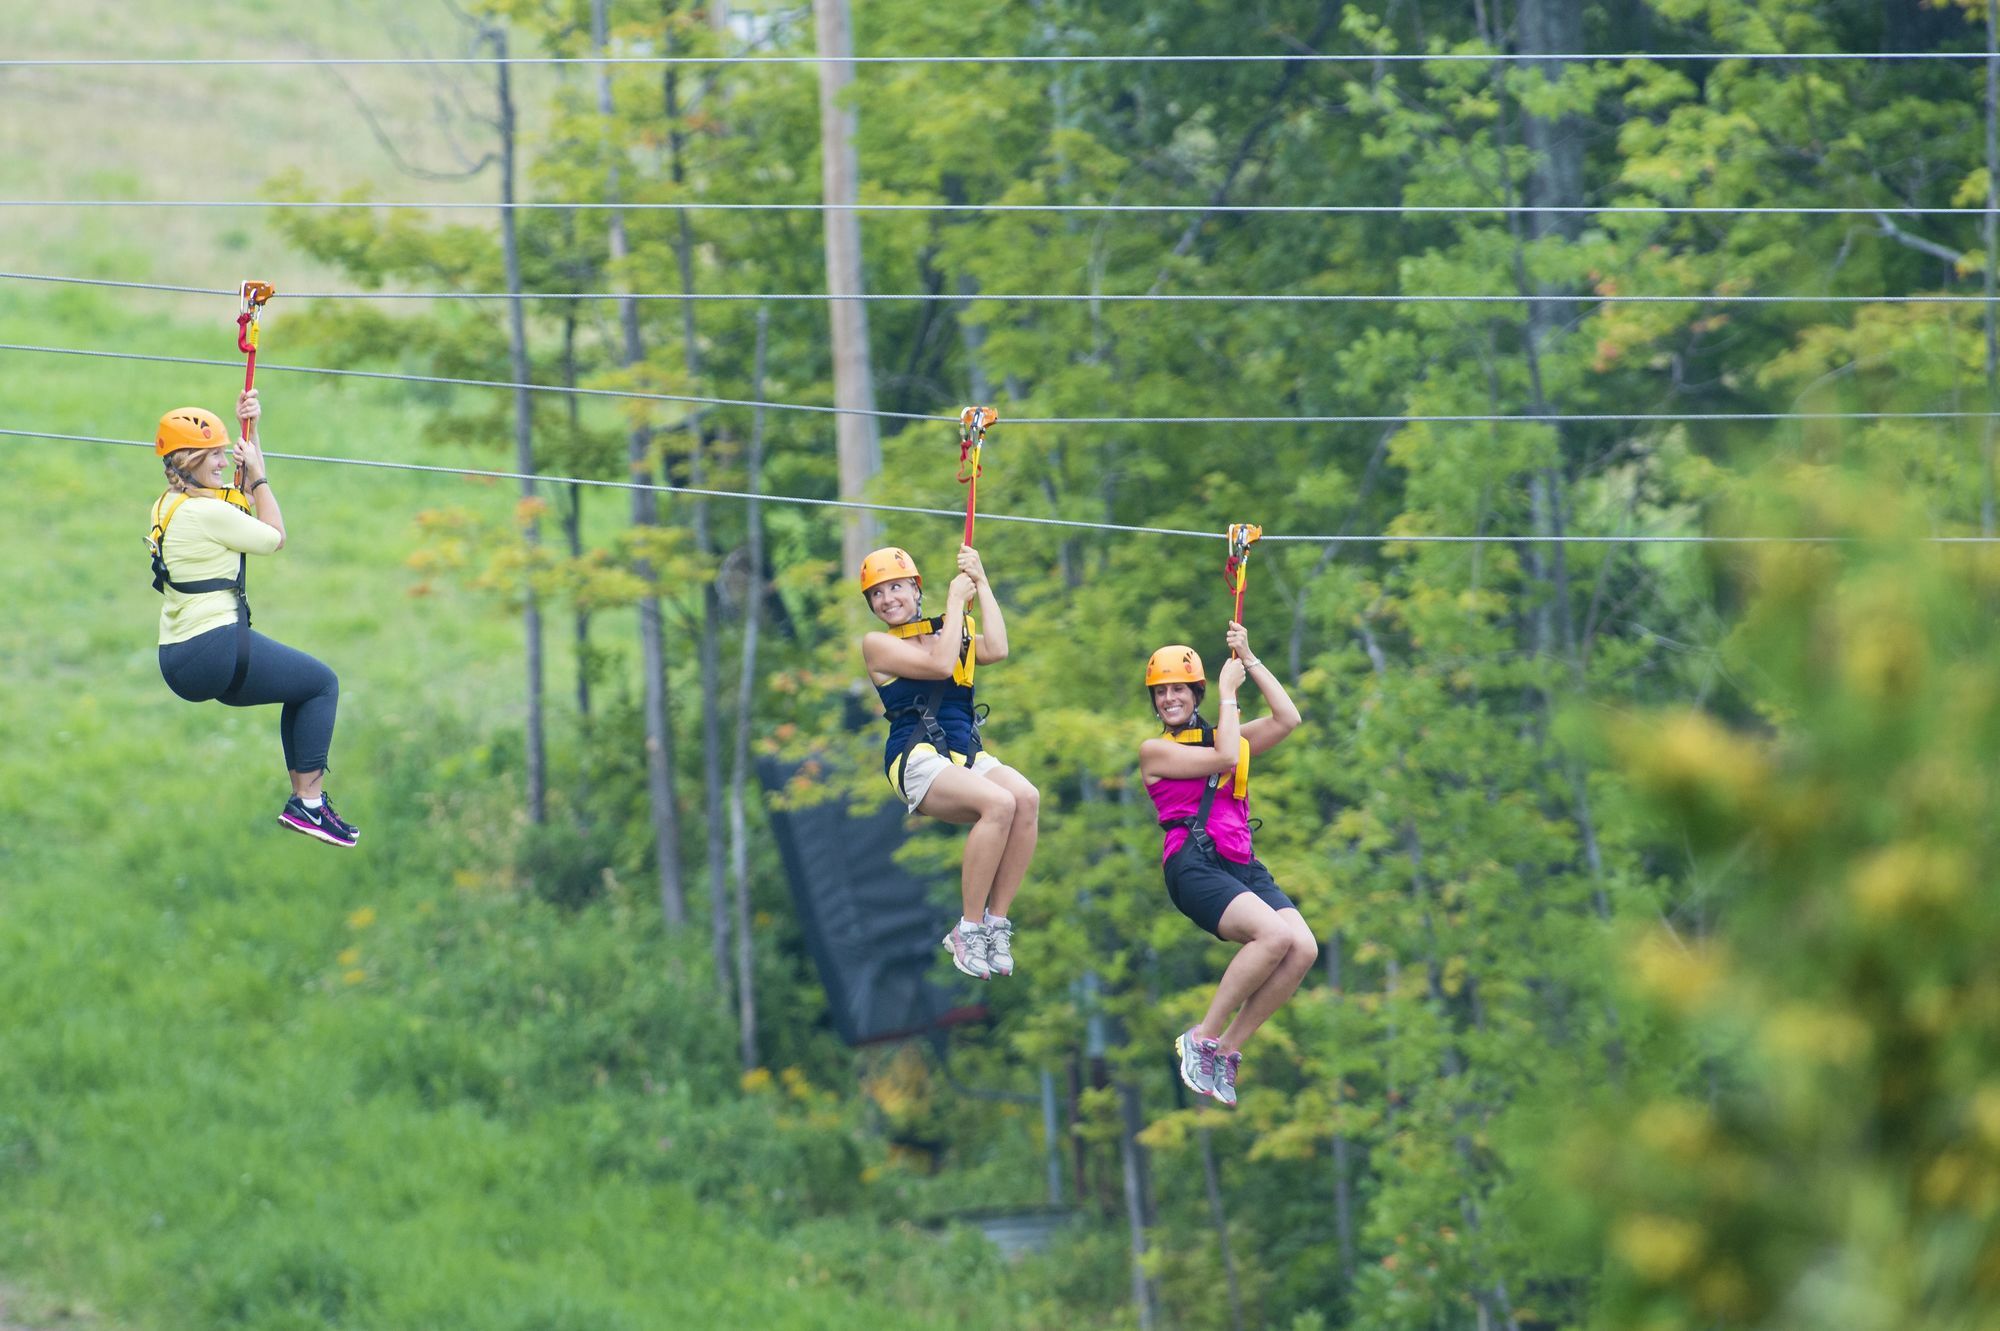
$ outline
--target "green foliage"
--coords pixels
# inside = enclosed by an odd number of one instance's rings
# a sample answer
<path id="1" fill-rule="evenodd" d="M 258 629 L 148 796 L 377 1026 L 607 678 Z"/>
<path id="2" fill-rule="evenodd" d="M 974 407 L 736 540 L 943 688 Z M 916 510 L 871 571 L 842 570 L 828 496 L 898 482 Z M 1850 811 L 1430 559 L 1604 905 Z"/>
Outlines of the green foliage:
<path id="1" fill-rule="evenodd" d="M 1985 884 L 1993 874 L 1991 755 L 2000 723 L 1994 692 L 1993 563 L 1987 556 L 1910 546 L 1925 524 L 1910 506 L 1884 505 L 1878 476 L 1800 468 L 1771 481 L 1754 513 L 1761 529 L 1851 536 L 1844 547 L 1768 547 L 1734 563 L 1749 606 L 1729 645 L 1751 698 L 1775 725 L 1731 729 L 1695 712 L 1672 711 L 1622 724 L 1613 737 L 1633 781 L 1691 833 L 1696 871 L 1723 905 L 1707 927 L 1682 919 L 1633 932 L 1625 968 L 1638 1001 L 1706 1066 L 1709 1093 L 1626 1096 L 1566 1145 L 1566 1170 L 1587 1185 L 1589 1216 L 1609 1253 L 1606 1325 L 1757 1326 L 1973 1327 L 1989 1320 L 2000 1294 L 2000 1100 L 1992 1019 L 2000 1004 L 1989 948 L 2000 922 Z"/>
<path id="2" fill-rule="evenodd" d="M 1974 306 L 1585 302 L 1576 296 L 1968 292 L 1984 264 L 1976 218 L 1869 214 L 1229 214 L 1199 204 L 1962 206 L 1985 198 L 1976 66 L 1626 58 L 1542 70 L 1517 63 L 868 66 L 857 84 L 865 197 L 889 203 L 1189 203 L 1183 214 L 870 213 L 863 227 L 876 292 L 1508 295 L 1474 304 L 873 304 L 878 405 L 920 416 L 997 403 L 979 534 L 1016 650 L 981 679 L 992 747 L 1044 790 L 1041 850 L 1017 910 L 1022 974 L 988 990 L 992 1027 L 954 1036 L 948 1064 L 834 1049 L 768 843 L 752 846 L 764 1069 L 741 1080 L 705 937 L 665 935 L 655 905 L 632 606 L 665 597 L 682 807 L 698 808 L 701 721 L 751 724 L 759 752 L 817 756 L 791 800 L 880 791 L 874 730 L 854 732 L 853 596 L 830 515 L 768 511 L 768 567 L 748 568 L 742 505 L 664 498 L 636 533 L 629 503 L 423 478 L 363 488 L 337 472 L 285 474 L 300 545 L 259 579 L 260 620 L 337 660 L 348 689 L 336 783 L 369 848 L 337 872 L 316 854 L 189 864 L 183 792 L 224 771 L 230 835 L 248 834 L 265 717 L 159 707 L 134 574 L 108 572 L 98 492 L 65 466 L 30 471 L 48 525 L 0 540 L 81 596 L 0 627 L 0 662 L 32 662 L 21 706 L 0 711 L 0 863 L 11 885 L 0 978 L 18 1087 L 0 1096 L 0 1260 L 170 1325 L 650 1326 L 666 1320 L 923 1325 L 950 1299 L 968 1325 L 1128 1325 L 1120 1088 L 1138 1095 L 1151 1181 L 1148 1268 L 1174 1327 L 1225 1326 L 1224 1273 L 1199 1151 L 1210 1145 L 1249 1323 L 1298 1327 L 1974 1325 L 1991 1304 L 1990 983 L 1981 981 L 1987 568 L 1891 553 L 1889 536 L 1970 531 L 1993 501 L 1983 422 L 1659 422 L 1647 414 L 1969 410 L 1990 393 Z M 1138 669 L 1161 641 L 1220 647 L 1219 549 L 998 522 L 1002 513 L 1219 531 L 1230 520 L 1346 538 L 1257 548 L 1246 617 L 1307 719 L 1255 772 L 1259 851 L 1323 938 L 1325 967 L 1256 1039 L 1231 1117 L 1183 1104 L 1165 1054 L 1229 957 L 1167 904 L 1134 749 L 1149 729 Z M 769 294 L 769 373 L 753 381 L 755 301 L 643 303 L 633 366 L 613 309 L 534 301 L 527 327 L 535 382 L 689 396 L 823 403 L 832 393 L 823 309 L 821 240 L 808 213 L 686 213 L 628 212 L 629 255 L 611 260 L 602 212 L 522 214 L 525 289 Z M 612 70 L 609 118 L 588 69 L 520 87 L 529 196 L 652 204 L 817 200 L 818 105 L 810 76 L 772 64 Z M 1525 9 L 1059 0 L 983 11 L 882 0 L 856 13 L 862 52 L 1480 51 L 1523 40 Z M 311 158 L 265 169 L 270 191 L 356 205 L 287 215 L 250 238 L 366 287 L 498 290 L 504 265 L 487 220 L 367 209 L 405 190 Z M 1667 0 L 1580 11 L 1586 50 L 1971 49 L 1971 9 Z M 497 466 L 512 458 L 512 395 L 468 387 L 286 382 L 296 450 Z M 541 469 L 615 480 L 642 425 L 656 477 L 743 489 L 748 409 L 536 393 L 530 422 Z M 453 378 L 511 378 L 500 304 L 443 301 L 436 309 L 330 303 L 282 326 L 301 360 Z M 1010 1272 L 964 1231 L 940 1240 L 915 1224 L 1041 1199 L 1036 1117 L 966 1089 L 1032 1092 L 1044 1067 L 1077 1079 L 1065 1156 L 1081 1217 L 1053 1252 Z M 549 827 L 526 831 L 513 813 L 522 747 L 509 612 L 530 589 L 577 626 L 556 650 L 555 768 Z M 610 27 L 618 51 L 809 50 L 805 12 L 731 5 L 733 19 L 618 0 Z M 180 332 L 92 292 L 0 307 L 15 331 L 185 355 Z M 952 507 L 950 427 L 886 419 L 877 499 Z M 1847 557 L 1783 547 L 1732 566 L 1618 537 L 1704 533 L 1722 512 L 1731 531 L 1857 529 L 1878 543 Z M 764 422 L 769 491 L 834 497 L 828 419 L 773 411 Z M 713 587 L 727 676 L 745 605 L 768 609 L 752 715 L 702 690 L 696 659 Z M 84 433 L 135 434 L 130 414 L 67 372 L 0 395 Z M 587 52 L 586 9 L 507 2 L 515 51 Z M 1025 417 L 1364 417 L 1306 427 L 1034 426 Z M 956 524 L 897 516 L 888 534 L 934 571 L 948 562 Z M 962 834 L 929 826 L 905 853 L 949 878 Z M 1907 506 L 1863 503 L 1826 478 L 1851 464 Z M 84 233 L 76 246 L 108 273 L 138 241 Z M 697 920 L 708 889 L 695 823 L 685 850 Z M 133 399 L 187 382 L 145 366 L 125 384 Z M 691 1270 L 720 1282 L 706 1304 L 660 1273 Z M 482 111 L 493 92 L 470 70 L 452 89 Z M 107 162 L 98 192 L 139 186 Z"/>

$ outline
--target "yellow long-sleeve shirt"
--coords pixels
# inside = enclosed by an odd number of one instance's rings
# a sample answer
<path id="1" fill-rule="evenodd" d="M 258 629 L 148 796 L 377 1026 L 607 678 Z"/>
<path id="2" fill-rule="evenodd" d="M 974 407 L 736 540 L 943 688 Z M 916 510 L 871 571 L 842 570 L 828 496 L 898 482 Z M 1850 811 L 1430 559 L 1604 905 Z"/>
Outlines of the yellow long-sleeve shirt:
<path id="1" fill-rule="evenodd" d="M 234 580 L 240 554 L 265 555 L 277 552 L 283 539 L 277 529 L 219 499 L 201 496 L 186 498 L 173 513 L 162 544 L 162 555 L 174 581 L 186 584 L 213 579 Z M 159 644 L 179 643 L 234 622 L 237 610 L 234 595 L 227 591 L 186 594 L 166 586 L 159 624 Z M 176 496 L 167 496 L 157 511 L 164 512 Z"/>

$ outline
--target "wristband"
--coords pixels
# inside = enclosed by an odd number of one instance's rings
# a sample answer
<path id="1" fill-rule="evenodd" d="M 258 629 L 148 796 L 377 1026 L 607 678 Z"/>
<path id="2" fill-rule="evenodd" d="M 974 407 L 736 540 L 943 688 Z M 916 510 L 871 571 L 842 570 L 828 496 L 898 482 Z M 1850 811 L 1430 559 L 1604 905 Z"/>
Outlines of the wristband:
<path id="1" fill-rule="evenodd" d="M 245 494 L 252 493 L 260 486 L 269 486 L 268 478 L 260 476 L 246 487 Z"/>
<path id="2" fill-rule="evenodd" d="M 1240 711 L 1240 705 L 1238 701 L 1234 699 L 1227 699 L 1219 702 L 1218 707 L 1238 708 Z"/>

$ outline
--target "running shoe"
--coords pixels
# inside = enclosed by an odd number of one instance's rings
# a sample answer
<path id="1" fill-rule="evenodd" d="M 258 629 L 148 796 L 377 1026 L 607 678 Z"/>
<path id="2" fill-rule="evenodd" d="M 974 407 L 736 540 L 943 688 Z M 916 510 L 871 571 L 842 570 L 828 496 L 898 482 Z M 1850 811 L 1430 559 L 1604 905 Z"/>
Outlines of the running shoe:
<path id="1" fill-rule="evenodd" d="M 327 819 L 345 832 L 349 840 L 358 841 L 359 829 L 342 818 L 335 810 L 330 795 L 322 793 L 322 810 Z"/>
<path id="2" fill-rule="evenodd" d="M 1011 950 L 1012 923 L 1009 919 L 997 919 L 985 926 L 987 936 L 989 969 L 994 976 L 1011 976 L 1014 971 L 1014 961 Z"/>
<path id="3" fill-rule="evenodd" d="M 1216 1086 L 1218 1051 L 1218 1041 L 1198 1037 L 1193 1028 L 1175 1037 L 1175 1046 L 1179 1059 L 1179 1074 L 1184 1084 L 1198 1094 L 1214 1097 L 1218 1094 Z"/>
<path id="4" fill-rule="evenodd" d="M 335 817 L 323 801 L 319 810 L 309 810 L 300 798 L 295 795 L 288 800 L 279 817 L 279 822 L 290 829 L 315 838 L 328 844 L 350 849 L 356 844 L 354 831 Z"/>
<path id="5" fill-rule="evenodd" d="M 1233 1106 L 1237 1103 L 1236 1078 L 1241 1064 L 1242 1054 L 1238 1050 L 1218 1059 L 1215 1083 L 1215 1097 L 1223 1104 Z"/>
<path id="6" fill-rule="evenodd" d="M 960 921 L 942 940 L 942 946 L 951 953 L 953 964 L 961 972 L 974 978 L 985 980 L 990 978 L 990 965 L 988 957 L 988 930 L 983 926 Z"/>

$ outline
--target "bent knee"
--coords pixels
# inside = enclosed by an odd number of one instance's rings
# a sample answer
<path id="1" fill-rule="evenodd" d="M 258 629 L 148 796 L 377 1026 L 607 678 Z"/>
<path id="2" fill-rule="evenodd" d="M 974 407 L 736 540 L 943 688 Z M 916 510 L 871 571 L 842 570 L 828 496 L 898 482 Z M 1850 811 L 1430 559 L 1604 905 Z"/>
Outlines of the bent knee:
<path id="1" fill-rule="evenodd" d="M 1308 966 L 1316 962 L 1319 952 L 1318 941 L 1309 928 L 1302 925 L 1295 926 L 1291 933 L 1291 957 Z"/>
<path id="2" fill-rule="evenodd" d="M 989 794 L 985 797 L 979 810 L 979 818 L 997 823 L 1011 823 L 1016 815 L 1017 799 L 1013 793 L 1001 787 L 993 786 Z"/>
<path id="3" fill-rule="evenodd" d="M 1023 789 L 1013 792 L 1017 817 L 1027 821 L 1033 821 L 1039 816 L 1040 796 L 1038 789 L 1031 784 L 1026 784 Z"/>

